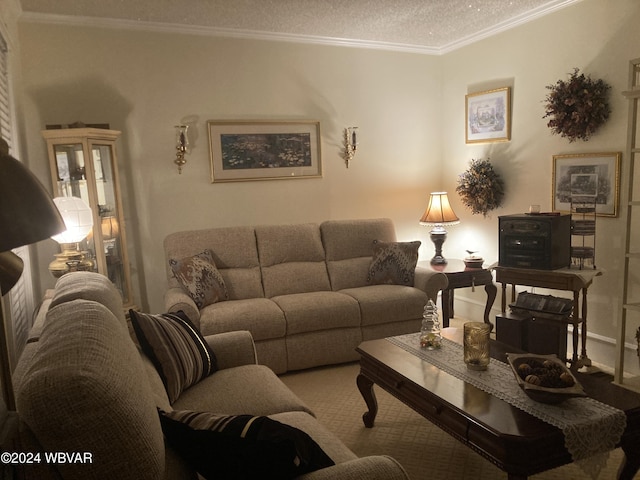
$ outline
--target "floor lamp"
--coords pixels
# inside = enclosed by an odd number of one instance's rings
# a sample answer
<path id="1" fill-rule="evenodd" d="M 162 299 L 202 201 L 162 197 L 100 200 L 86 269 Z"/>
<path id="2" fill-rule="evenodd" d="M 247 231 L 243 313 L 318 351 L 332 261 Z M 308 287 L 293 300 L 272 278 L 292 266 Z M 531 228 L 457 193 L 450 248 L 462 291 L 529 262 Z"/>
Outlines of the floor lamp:
<path id="1" fill-rule="evenodd" d="M 50 196 L 38 179 L 20 162 L 8 154 L 6 142 L 0 140 L 0 307 L 0 379 L 4 404 L 0 405 L 0 440 L 6 441 L 11 434 L 12 424 L 17 422 L 15 413 L 16 407 L 12 381 L 12 374 L 9 356 L 9 341 L 4 309 L 3 298 L 17 282 L 23 272 L 23 261 L 10 250 L 46 239 L 65 230 L 65 225 L 57 209 Z"/>

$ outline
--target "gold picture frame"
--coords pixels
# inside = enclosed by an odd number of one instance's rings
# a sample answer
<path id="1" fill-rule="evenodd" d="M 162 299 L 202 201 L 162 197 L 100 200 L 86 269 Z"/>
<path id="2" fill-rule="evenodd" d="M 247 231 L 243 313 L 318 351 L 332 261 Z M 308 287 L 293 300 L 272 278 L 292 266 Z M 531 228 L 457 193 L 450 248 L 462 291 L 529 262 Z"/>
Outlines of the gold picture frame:
<path id="1" fill-rule="evenodd" d="M 465 140 L 467 144 L 481 143 L 502 142 L 510 141 L 511 137 L 511 90 L 509 86 L 492 90 L 467 94 L 465 98 Z"/>
<path id="2" fill-rule="evenodd" d="M 571 208 L 571 198 L 572 192 L 579 195 L 590 195 L 596 197 L 596 215 L 604 217 L 617 217 L 619 205 L 620 174 L 621 152 L 607 152 L 603 153 L 567 154 L 553 156 L 552 195 L 552 211 L 569 212 Z"/>
<path id="3" fill-rule="evenodd" d="M 322 167 L 320 145 L 320 125 L 318 121 L 237 121 L 233 120 L 219 121 L 207 121 L 210 153 L 211 183 L 264 180 L 308 178 L 322 178 Z"/>

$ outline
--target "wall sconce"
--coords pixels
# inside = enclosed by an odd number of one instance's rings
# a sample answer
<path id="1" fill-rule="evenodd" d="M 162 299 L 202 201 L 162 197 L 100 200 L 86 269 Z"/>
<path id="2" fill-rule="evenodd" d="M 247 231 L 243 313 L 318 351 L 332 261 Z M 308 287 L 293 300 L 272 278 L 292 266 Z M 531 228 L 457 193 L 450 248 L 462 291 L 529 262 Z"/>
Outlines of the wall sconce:
<path id="1" fill-rule="evenodd" d="M 435 246 L 435 254 L 430 263 L 436 265 L 445 265 L 447 261 L 442 254 L 442 246 L 447 236 L 445 225 L 455 225 L 459 223 L 459 219 L 452 209 L 446 192 L 431 192 L 428 206 L 420 220 L 421 225 L 434 227 L 430 232 L 430 238 Z"/>
<path id="2" fill-rule="evenodd" d="M 187 132 L 189 127 L 188 125 L 175 125 L 176 133 L 176 158 L 174 162 L 178 167 L 179 174 L 183 173 L 182 172 L 182 168 L 186 163 L 185 155 L 188 153 L 189 144 Z"/>
<path id="3" fill-rule="evenodd" d="M 344 153 L 344 157 L 346 164 L 347 168 L 349 168 L 350 163 L 354 156 L 358 145 L 356 131 L 358 127 L 347 127 L 344 131 L 344 146 L 345 148 Z"/>

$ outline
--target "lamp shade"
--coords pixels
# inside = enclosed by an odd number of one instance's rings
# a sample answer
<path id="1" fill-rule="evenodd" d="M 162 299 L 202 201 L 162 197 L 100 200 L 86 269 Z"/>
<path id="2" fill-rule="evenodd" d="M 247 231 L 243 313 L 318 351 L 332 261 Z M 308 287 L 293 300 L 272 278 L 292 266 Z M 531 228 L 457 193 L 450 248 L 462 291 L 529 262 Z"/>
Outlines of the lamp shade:
<path id="1" fill-rule="evenodd" d="M 420 225 L 454 225 L 459 223 L 459 219 L 453 210 L 449 202 L 448 196 L 446 192 L 431 192 L 428 206 L 420 220 Z"/>
<path id="2" fill-rule="evenodd" d="M 46 239 L 64 230 L 65 225 L 56 207 L 47 191 L 38 179 L 28 170 L 26 166 L 8 154 L 1 154 L 0 159 L 0 252 L 6 251 Z"/>
<path id="3" fill-rule="evenodd" d="M 66 230 L 59 234 L 51 237 L 58 243 L 76 243 L 81 241 L 87 237 L 93 226 L 93 215 L 90 207 L 81 198 L 75 197 L 57 197 L 53 199 L 63 219 L 66 226 Z"/>

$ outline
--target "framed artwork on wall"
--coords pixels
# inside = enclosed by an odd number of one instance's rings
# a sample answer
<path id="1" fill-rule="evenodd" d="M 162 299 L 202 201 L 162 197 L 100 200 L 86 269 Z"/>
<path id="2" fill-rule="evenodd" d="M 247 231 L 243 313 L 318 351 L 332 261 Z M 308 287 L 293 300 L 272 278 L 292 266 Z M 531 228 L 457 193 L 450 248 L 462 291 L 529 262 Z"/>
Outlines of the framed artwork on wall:
<path id="1" fill-rule="evenodd" d="M 510 140 L 511 132 L 511 113 L 510 86 L 497 89 L 465 95 L 465 138 L 467 144 L 498 142 L 505 142 Z"/>
<path id="2" fill-rule="evenodd" d="M 621 152 L 553 155 L 552 198 L 552 211 L 569 212 L 571 207 L 571 195 L 596 196 L 596 216 L 616 217 L 618 213 Z"/>
<path id="3" fill-rule="evenodd" d="M 211 176 L 212 183 L 225 182 L 322 177 L 322 171 L 320 145 L 320 126 L 318 121 L 215 121 L 207 121 L 209 140 Z"/>

